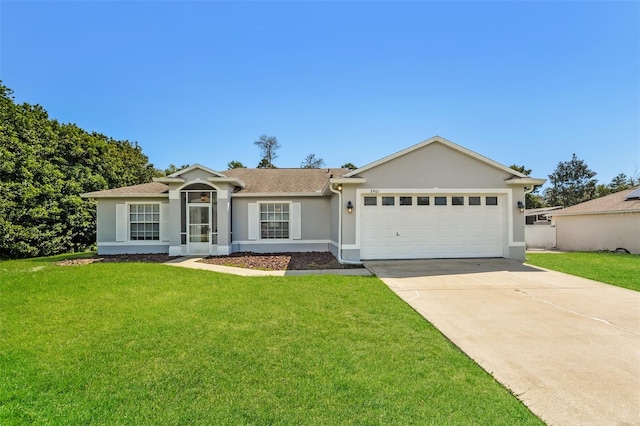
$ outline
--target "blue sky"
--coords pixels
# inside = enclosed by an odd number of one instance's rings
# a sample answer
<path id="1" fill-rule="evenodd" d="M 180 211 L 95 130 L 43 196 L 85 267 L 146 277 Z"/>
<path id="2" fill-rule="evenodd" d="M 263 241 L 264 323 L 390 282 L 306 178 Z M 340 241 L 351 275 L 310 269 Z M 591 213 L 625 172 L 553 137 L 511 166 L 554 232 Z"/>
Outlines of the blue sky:
<path id="1" fill-rule="evenodd" d="M 138 142 L 155 167 L 199 163 L 221 171 L 233 159 L 255 168 L 261 157 L 253 142 L 262 134 L 276 136 L 282 146 L 275 164 L 280 167 L 298 167 L 307 154 L 314 153 L 333 168 L 349 161 L 361 166 L 438 134 L 503 164 L 523 164 L 534 170 L 532 176 L 546 178 L 560 161 L 569 161 L 573 152 L 595 171 L 600 182 L 607 183 L 619 173 L 640 175 L 640 1 L 439 2 L 323 2 L 21 1 L 1 0 L 0 5 L 0 79 L 15 92 L 16 101 L 41 104 L 53 118 L 113 137 Z"/>

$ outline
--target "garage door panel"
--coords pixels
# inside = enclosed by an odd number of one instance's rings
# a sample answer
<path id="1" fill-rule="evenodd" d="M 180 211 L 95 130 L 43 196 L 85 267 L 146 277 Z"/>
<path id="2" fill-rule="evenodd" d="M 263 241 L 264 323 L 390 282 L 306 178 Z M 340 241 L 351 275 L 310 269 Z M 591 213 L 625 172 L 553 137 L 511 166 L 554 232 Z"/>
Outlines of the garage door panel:
<path id="1" fill-rule="evenodd" d="M 377 206 L 364 206 L 361 199 L 360 234 L 361 258 L 368 259 L 454 258 L 459 257 L 503 257 L 505 220 L 502 206 L 489 206 L 485 205 L 473 206 L 468 205 L 468 195 L 459 194 L 465 198 L 465 205 L 457 206 L 451 205 L 451 195 L 447 195 L 447 206 L 434 205 L 434 196 L 430 194 L 432 204 L 428 206 L 416 206 L 414 195 L 412 206 L 398 206 L 398 194 L 395 194 L 395 206 L 382 206 L 379 198 Z"/>

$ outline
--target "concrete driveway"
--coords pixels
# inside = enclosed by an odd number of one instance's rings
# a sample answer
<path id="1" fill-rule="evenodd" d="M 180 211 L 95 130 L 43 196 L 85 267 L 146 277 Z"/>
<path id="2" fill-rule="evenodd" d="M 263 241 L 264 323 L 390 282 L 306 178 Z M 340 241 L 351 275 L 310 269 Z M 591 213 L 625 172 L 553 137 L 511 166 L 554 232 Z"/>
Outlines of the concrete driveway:
<path id="1" fill-rule="evenodd" d="M 543 270 L 505 259 L 467 259 L 461 260 L 368 261 L 365 265 L 399 296 L 436 327 L 463 351 L 514 393 L 540 418 L 550 425 L 640 425 L 640 293 L 556 272 Z"/>

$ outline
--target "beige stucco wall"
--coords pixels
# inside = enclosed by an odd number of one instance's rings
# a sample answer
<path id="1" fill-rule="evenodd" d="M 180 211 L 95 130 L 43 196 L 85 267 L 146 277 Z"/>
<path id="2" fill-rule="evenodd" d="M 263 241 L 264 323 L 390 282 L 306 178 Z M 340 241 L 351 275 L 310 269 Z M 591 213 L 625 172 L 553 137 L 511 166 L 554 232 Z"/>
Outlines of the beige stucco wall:
<path id="1" fill-rule="evenodd" d="M 615 214 L 579 215 L 575 216 L 555 216 L 551 219 L 556 225 L 557 248 L 566 251 L 585 251 L 614 250 L 618 248 L 624 248 L 635 254 L 640 254 L 640 213 L 621 213 Z"/>
<path id="2" fill-rule="evenodd" d="M 504 180 L 512 176 L 506 172 L 490 166 L 476 159 L 442 144 L 435 142 L 373 168 L 362 173 L 361 176 L 366 178 L 367 182 L 363 187 L 372 188 L 382 187 L 387 188 L 499 188 L 505 187 Z"/>
<path id="3" fill-rule="evenodd" d="M 511 225 L 511 229 L 505 229 L 505 257 L 524 261 L 525 253 L 525 216 L 515 206 L 518 201 L 525 201 L 524 187 L 507 185 L 505 181 L 514 175 L 438 142 L 434 142 L 402 156 L 393 159 L 363 172 L 357 175 L 366 178 L 366 184 L 356 186 L 345 185 L 343 192 L 344 205 L 350 198 L 355 206 L 361 205 L 356 196 L 356 189 L 378 189 L 382 192 L 386 189 L 399 190 L 403 189 L 448 190 L 459 190 L 463 193 L 467 190 L 485 189 L 489 190 L 500 190 L 499 194 L 503 202 L 507 203 L 507 214 L 512 215 L 505 222 Z M 356 214 L 344 214 L 343 244 L 355 244 Z"/>

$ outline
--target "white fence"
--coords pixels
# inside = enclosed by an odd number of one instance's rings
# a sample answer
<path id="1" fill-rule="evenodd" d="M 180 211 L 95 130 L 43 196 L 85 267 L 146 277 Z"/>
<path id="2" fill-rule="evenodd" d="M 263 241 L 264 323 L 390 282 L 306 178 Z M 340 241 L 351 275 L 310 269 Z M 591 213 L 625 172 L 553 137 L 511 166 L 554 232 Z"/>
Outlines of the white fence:
<path id="1" fill-rule="evenodd" d="M 549 225 L 525 225 L 525 243 L 527 248 L 544 249 L 549 249 L 556 246 L 556 227 Z"/>

